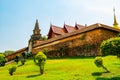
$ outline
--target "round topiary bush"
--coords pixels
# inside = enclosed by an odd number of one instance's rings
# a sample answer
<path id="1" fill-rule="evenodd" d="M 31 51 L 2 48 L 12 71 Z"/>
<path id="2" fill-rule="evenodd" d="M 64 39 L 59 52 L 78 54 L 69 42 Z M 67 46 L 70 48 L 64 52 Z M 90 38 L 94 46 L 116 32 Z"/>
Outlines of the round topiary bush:
<path id="1" fill-rule="evenodd" d="M 38 55 L 37 53 L 34 59 L 35 64 L 40 67 L 40 73 L 43 74 L 44 72 L 44 68 L 45 62 L 47 58 L 45 54 L 42 52 L 38 52 Z"/>
<path id="2" fill-rule="evenodd" d="M 24 65 L 26 60 L 24 59 L 26 58 L 22 57 L 20 58 L 21 64 L 22 65 Z"/>
<path id="3" fill-rule="evenodd" d="M 103 56 L 104 55 L 115 55 L 120 56 L 120 37 L 115 37 L 117 38 L 113 38 L 103 41 L 100 46 L 100 50 Z"/>
<path id="4" fill-rule="evenodd" d="M 11 66 L 13 67 L 9 68 L 9 74 L 12 75 L 14 75 L 12 74 L 16 71 L 17 67 L 15 66 Z"/>
<path id="5" fill-rule="evenodd" d="M 7 60 L 8 59 L 6 59 L 4 54 L 0 54 L 0 66 L 5 66 L 5 64 Z"/>
<path id="6" fill-rule="evenodd" d="M 15 56 L 14 60 L 18 65 L 19 60 L 19 56 Z"/>
<path id="7" fill-rule="evenodd" d="M 97 58 L 97 60 L 96 58 L 94 62 L 97 67 L 102 67 L 103 63 L 103 62 L 102 58 Z"/>
<path id="8" fill-rule="evenodd" d="M 103 59 L 99 57 L 97 58 L 96 58 L 94 62 L 97 67 L 101 67 L 107 71 L 108 73 L 109 71 L 103 64 Z"/>

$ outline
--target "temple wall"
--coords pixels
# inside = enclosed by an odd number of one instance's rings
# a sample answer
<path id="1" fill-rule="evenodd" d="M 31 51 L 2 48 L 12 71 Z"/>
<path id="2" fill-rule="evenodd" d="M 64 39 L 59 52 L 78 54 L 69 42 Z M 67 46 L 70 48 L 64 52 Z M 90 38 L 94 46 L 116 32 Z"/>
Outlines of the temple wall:
<path id="1" fill-rule="evenodd" d="M 100 45 L 102 41 L 108 39 L 112 37 L 115 37 L 118 33 L 119 32 L 115 32 L 115 31 L 102 28 L 98 28 L 94 29 L 91 29 L 93 30 L 83 32 L 78 34 L 70 35 L 72 36 L 68 36 L 62 37 L 64 36 L 59 36 L 59 38 L 57 39 L 53 38 L 52 40 L 50 39 L 40 43 L 43 43 L 37 46 L 33 47 L 33 54 L 35 54 L 39 52 L 40 51 L 44 52 L 45 50 L 47 53 L 46 55 L 49 57 L 54 57 L 69 56 L 92 56 L 101 55 L 100 50 Z M 13 54 L 12 54 L 8 56 L 7 55 L 8 60 L 12 60 L 11 59 L 15 58 L 16 55 L 20 56 L 22 52 L 27 51 L 27 47 L 25 48 L 24 48 L 20 50 L 19 50 Z"/>
<path id="2" fill-rule="evenodd" d="M 86 56 L 101 55 L 100 52 L 100 45 L 102 41 L 108 39 L 112 37 L 114 37 L 119 33 L 112 31 L 111 31 L 104 29 L 96 29 L 92 30 L 88 32 L 86 32 L 72 36 L 68 37 L 65 38 L 54 42 L 48 43 L 50 44 L 44 44 L 46 45 L 36 47 L 33 49 L 33 53 L 35 53 L 35 54 L 40 51 L 44 51 L 42 52 L 46 51 L 48 52 L 47 55 L 49 57 L 53 57 L 68 56 Z"/>

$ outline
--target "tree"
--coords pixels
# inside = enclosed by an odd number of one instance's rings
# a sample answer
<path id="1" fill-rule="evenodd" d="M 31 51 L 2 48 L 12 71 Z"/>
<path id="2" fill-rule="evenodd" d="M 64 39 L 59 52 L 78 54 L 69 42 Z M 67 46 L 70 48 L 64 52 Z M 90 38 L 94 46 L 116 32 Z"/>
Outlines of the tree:
<path id="1" fill-rule="evenodd" d="M 103 59 L 101 58 L 96 58 L 94 62 L 97 67 L 101 67 L 107 71 L 108 73 L 109 71 L 103 64 Z"/>
<path id="2" fill-rule="evenodd" d="M 19 57 L 17 55 L 14 60 L 18 65 L 19 59 Z"/>
<path id="3" fill-rule="evenodd" d="M 45 54 L 42 52 L 38 52 L 35 57 L 34 60 L 35 63 L 38 67 L 39 65 L 40 71 L 40 73 L 43 74 L 44 72 L 44 68 L 45 62 L 47 58 Z"/>
<path id="4" fill-rule="evenodd" d="M 22 55 L 20 58 L 21 66 L 24 65 L 26 60 L 25 59 Z"/>
<path id="5" fill-rule="evenodd" d="M 6 56 L 11 54 L 15 51 L 10 50 L 6 50 L 4 53 Z"/>
<path id="6" fill-rule="evenodd" d="M 3 54 L 3 52 L 0 52 L 0 54 Z"/>
<path id="7" fill-rule="evenodd" d="M 25 51 L 22 53 L 22 57 L 25 59 L 27 56 L 27 52 Z"/>
<path id="8" fill-rule="evenodd" d="M 28 53 L 30 52 L 27 53 L 27 58 L 33 58 L 33 53 L 32 52 Z"/>
<path id="9" fill-rule="evenodd" d="M 103 56 L 104 55 L 118 55 L 116 56 L 120 57 L 120 37 L 115 37 L 117 38 L 113 38 L 103 41 L 100 46 L 100 50 Z"/>
<path id="10" fill-rule="evenodd" d="M 0 66 L 4 66 L 6 61 L 8 60 L 6 59 L 4 54 L 0 54 Z"/>
<path id="11" fill-rule="evenodd" d="M 12 75 L 13 75 L 13 74 L 16 70 L 17 67 L 15 66 L 13 66 L 9 68 L 9 74 Z"/>
<path id="12" fill-rule="evenodd" d="M 47 40 L 47 37 L 46 36 L 42 36 L 42 40 Z"/>

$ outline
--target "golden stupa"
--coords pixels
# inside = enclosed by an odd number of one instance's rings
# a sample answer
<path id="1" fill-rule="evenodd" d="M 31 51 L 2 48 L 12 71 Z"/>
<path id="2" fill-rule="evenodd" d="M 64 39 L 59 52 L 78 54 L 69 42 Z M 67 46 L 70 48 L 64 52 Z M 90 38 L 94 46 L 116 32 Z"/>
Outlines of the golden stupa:
<path id="1" fill-rule="evenodd" d="M 116 18 L 115 9 L 116 8 L 113 8 L 114 14 L 114 20 L 113 27 L 116 28 L 120 29 L 119 23 L 118 25 Z"/>

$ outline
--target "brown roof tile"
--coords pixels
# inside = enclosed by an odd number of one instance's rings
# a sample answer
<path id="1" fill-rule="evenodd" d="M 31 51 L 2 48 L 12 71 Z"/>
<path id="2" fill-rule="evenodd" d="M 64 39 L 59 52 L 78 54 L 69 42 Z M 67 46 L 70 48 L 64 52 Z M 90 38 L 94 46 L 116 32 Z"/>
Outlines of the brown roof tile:
<path id="1" fill-rule="evenodd" d="M 64 31 L 63 28 L 53 25 L 51 25 L 51 28 L 54 33 L 63 35 L 64 34 L 66 33 Z"/>
<path id="2" fill-rule="evenodd" d="M 86 27 L 82 25 L 81 25 L 76 23 L 75 26 L 76 29 L 81 29 Z"/>
<path id="3" fill-rule="evenodd" d="M 76 30 L 75 27 L 73 27 L 69 25 L 64 24 L 64 29 L 68 32 L 66 33 L 74 32 Z"/>

